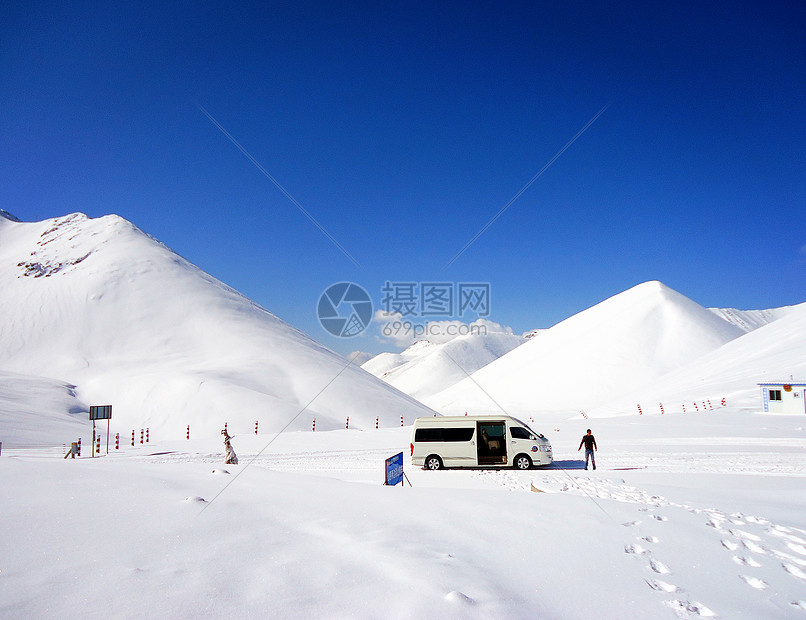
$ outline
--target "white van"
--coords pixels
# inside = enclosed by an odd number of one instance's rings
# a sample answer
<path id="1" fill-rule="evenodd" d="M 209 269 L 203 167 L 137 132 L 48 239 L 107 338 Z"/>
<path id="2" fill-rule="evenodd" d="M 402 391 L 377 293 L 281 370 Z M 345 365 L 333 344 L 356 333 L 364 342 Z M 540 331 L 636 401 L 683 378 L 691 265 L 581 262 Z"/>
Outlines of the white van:
<path id="1" fill-rule="evenodd" d="M 514 418 L 501 415 L 477 415 L 473 416 L 456 416 L 422 417 L 415 420 L 412 433 L 411 452 L 412 464 L 433 470 L 449 467 L 501 467 L 512 466 L 524 470 L 534 466 L 550 465 L 553 461 L 551 444 L 543 435 L 535 432 L 524 423 Z"/>

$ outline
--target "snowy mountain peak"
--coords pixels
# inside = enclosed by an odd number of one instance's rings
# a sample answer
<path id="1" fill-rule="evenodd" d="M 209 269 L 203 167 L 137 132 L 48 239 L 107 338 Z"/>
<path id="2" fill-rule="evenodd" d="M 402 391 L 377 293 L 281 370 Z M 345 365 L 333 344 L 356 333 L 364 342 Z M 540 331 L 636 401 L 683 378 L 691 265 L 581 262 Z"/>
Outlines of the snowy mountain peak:
<path id="1" fill-rule="evenodd" d="M 19 223 L 22 221 L 12 214 L 0 208 L 0 224 L 1 226 L 4 220 Z"/>
<path id="2" fill-rule="evenodd" d="M 116 408 L 112 423 L 122 429 L 145 426 L 177 435 L 190 423 L 199 433 L 214 434 L 227 422 L 238 433 L 238 421 L 253 428 L 256 419 L 265 430 L 282 428 L 305 408 L 306 416 L 297 423 L 306 428 L 316 416 L 318 428 L 342 428 L 347 415 L 356 427 L 373 425 L 378 412 L 396 422 L 433 412 L 355 366 L 344 367 L 347 361 L 182 258 L 125 219 L 112 215 L 94 219 L 77 213 L 47 221 L 0 226 L 0 283 L 4 291 L 0 304 L 0 371 L 53 379 L 76 385 L 77 398 L 86 403 L 110 403 Z"/>

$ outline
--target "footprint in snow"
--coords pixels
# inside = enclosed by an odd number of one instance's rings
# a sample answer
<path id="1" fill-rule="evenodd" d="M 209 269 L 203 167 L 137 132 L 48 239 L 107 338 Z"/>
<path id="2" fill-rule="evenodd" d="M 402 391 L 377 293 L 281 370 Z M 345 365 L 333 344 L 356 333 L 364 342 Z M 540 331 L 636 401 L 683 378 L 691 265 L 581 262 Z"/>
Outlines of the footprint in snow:
<path id="1" fill-rule="evenodd" d="M 756 542 L 760 542 L 761 538 L 754 534 L 741 530 L 735 529 L 731 529 L 733 530 L 729 530 L 729 533 L 737 538 L 751 540 Z"/>
<path id="2" fill-rule="evenodd" d="M 755 567 L 759 567 L 762 565 L 751 557 L 733 556 L 733 559 L 737 564 L 747 566 Z"/>
<path id="3" fill-rule="evenodd" d="M 786 546 L 797 553 L 802 555 L 806 555 L 806 546 L 790 542 L 786 542 Z"/>
<path id="4" fill-rule="evenodd" d="M 777 537 L 782 538 L 791 542 L 802 544 L 806 544 L 806 539 L 796 536 L 774 529 L 768 530 L 770 534 Z"/>
<path id="5" fill-rule="evenodd" d="M 185 498 L 184 502 L 194 503 L 198 502 L 199 503 L 207 502 L 204 498 L 197 496 L 193 497 L 189 497 Z"/>
<path id="6" fill-rule="evenodd" d="M 652 518 L 658 521 L 668 521 L 668 517 L 661 515 L 653 515 L 653 517 Z"/>
<path id="7" fill-rule="evenodd" d="M 630 554 L 639 555 L 647 553 L 647 550 L 640 545 L 634 544 L 629 544 L 624 547 L 625 553 Z"/>
<path id="8" fill-rule="evenodd" d="M 799 600 L 795 601 L 792 601 L 791 604 L 792 606 L 800 609 L 804 611 L 806 611 L 806 600 Z"/>
<path id="9" fill-rule="evenodd" d="M 646 536 L 641 538 L 643 540 L 650 543 L 658 543 L 659 541 L 658 537 L 652 536 Z"/>
<path id="10" fill-rule="evenodd" d="M 754 577 L 746 575 L 740 575 L 740 578 L 752 587 L 759 590 L 763 590 L 769 587 L 767 583 L 761 579 Z"/>
<path id="11" fill-rule="evenodd" d="M 679 617 L 683 617 L 682 614 L 686 613 L 703 617 L 713 617 L 717 615 L 714 612 L 702 604 L 695 601 L 673 600 L 675 601 L 666 601 L 664 604 L 672 608 L 676 612 Z"/>
<path id="12" fill-rule="evenodd" d="M 721 542 L 722 546 L 731 551 L 733 551 L 737 550 L 739 545 L 738 544 L 728 540 L 722 538 Z"/>
<path id="13" fill-rule="evenodd" d="M 793 564 L 785 563 L 783 565 L 784 570 L 794 576 L 800 579 L 806 580 L 806 571 L 802 570 Z"/>
<path id="14" fill-rule="evenodd" d="M 662 574 L 670 574 L 671 572 L 669 568 L 665 566 L 662 562 L 654 559 L 650 559 L 649 563 L 650 567 L 655 573 Z"/>
<path id="15" fill-rule="evenodd" d="M 754 553 L 762 554 L 766 554 L 765 548 L 759 545 L 752 540 L 742 539 L 742 544 L 745 548 Z"/>
<path id="16" fill-rule="evenodd" d="M 470 597 L 461 592 L 457 591 L 450 591 L 445 597 L 448 601 L 456 604 L 471 605 L 475 605 L 476 601 Z"/>
<path id="17" fill-rule="evenodd" d="M 622 526 L 627 527 L 632 527 L 640 524 L 642 522 L 640 521 L 629 521 L 631 522 L 626 522 L 621 524 Z"/>
<path id="18" fill-rule="evenodd" d="M 652 580 L 645 580 L 646 582 L 653 590 L 667 592 L 669 593 L 678 591 L 678 587 L 660 580 L 650 579 Z"/>

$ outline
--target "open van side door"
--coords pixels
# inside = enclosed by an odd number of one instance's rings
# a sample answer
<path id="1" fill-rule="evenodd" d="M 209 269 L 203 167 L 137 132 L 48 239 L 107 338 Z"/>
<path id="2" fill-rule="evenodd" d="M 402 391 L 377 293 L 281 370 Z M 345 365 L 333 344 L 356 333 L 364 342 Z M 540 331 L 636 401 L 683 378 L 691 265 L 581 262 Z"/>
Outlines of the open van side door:
<path id="1" fill-rule="evenodd" d="M 507 463 L 507 450 L 506 423 L 503 421 L 481 422 L 480 420 L 477 424 L 477 456 L 479 465 L 498 465 Z"/>

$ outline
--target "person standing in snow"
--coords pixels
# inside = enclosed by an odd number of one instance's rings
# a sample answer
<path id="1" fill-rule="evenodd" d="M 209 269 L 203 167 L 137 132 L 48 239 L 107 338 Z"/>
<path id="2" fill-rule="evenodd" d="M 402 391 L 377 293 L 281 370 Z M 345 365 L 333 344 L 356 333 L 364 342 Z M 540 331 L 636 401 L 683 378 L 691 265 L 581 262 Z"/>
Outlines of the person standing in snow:
<path id="1" fill-rule="evenodd" d="M 591 429 L 587 429 L 587 434 L 582 437 L 578 451 L 581 451 L 583 445 L 585 445 L 585 470 L 588 470 L 588 462 L 590 458 L 593 469 L 596 469 L 594 454 L 594 451 L 598 449 L 595 439 L 592 433 Z"/>

